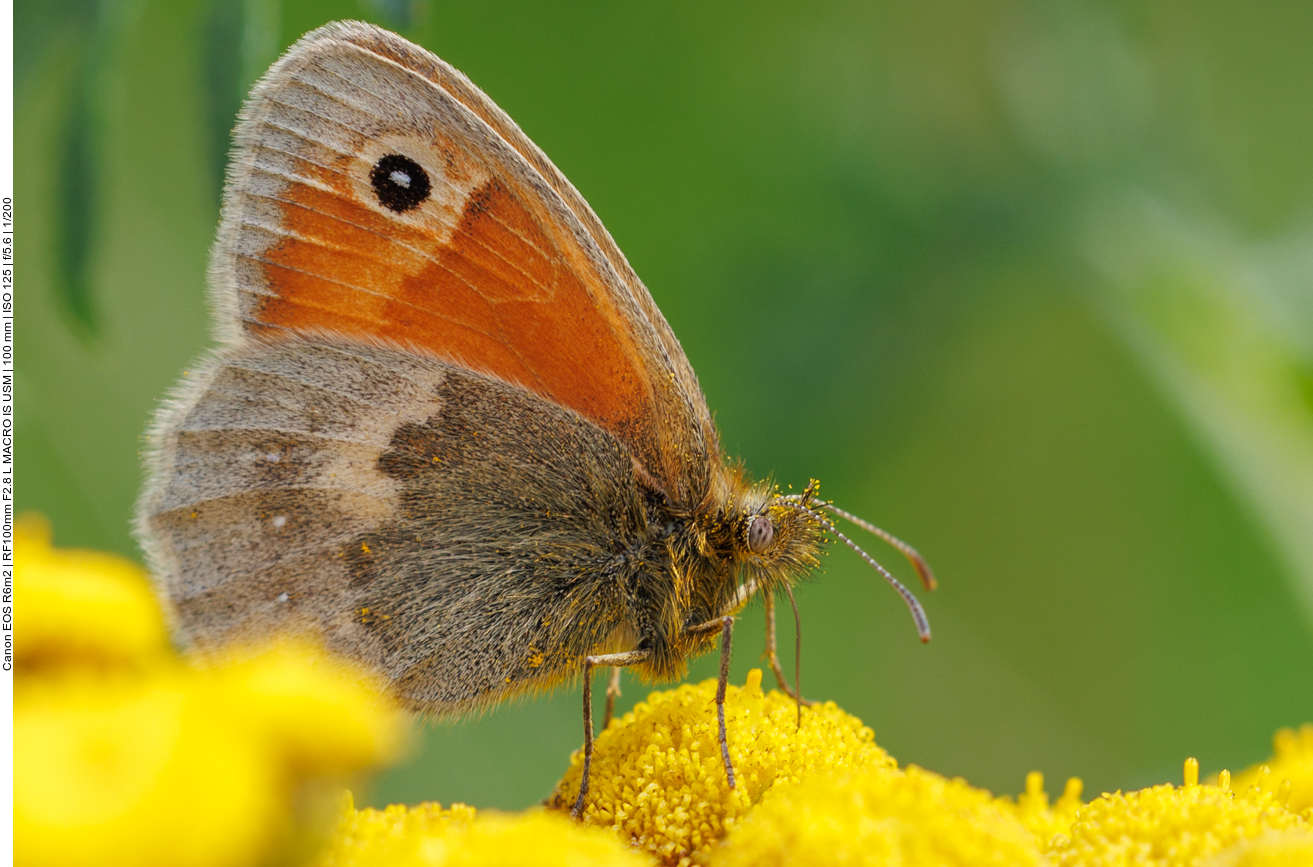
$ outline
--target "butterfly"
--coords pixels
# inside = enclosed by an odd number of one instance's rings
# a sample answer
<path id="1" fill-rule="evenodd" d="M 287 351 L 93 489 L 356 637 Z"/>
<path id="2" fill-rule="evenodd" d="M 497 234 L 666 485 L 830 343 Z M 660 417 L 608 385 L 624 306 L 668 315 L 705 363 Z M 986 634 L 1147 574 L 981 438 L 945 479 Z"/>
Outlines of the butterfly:
<path id="1" fill-rule="evenodd" d="M 924 640 L 931 633 L 914 596 L 836 527 L 834 517 L 848 519 L 886 539 L 910 559 L 928 588 L 934 580 L 921 555 L 888 534 L 820 499 L 814 481 L 801 494 L 785 494 L 726 459 L 695 373 L 653 299 L 583 198 L 521 130 L 462 74 L 419 46 L 366 23 L 339 21 L 298 40 L 255 86 L 239 117 L 208 280 L 219 348 L 206 354 L 161 406 L 148 435 L 147 474 L 135 527 L 183 644 L 202 652 L 278 631 L 311 632 L 337 651 L 381 673 L 404 704 L 435 716 L 456 715 L 582 676 L 584 686 L 585 767 L 574 814 L 584 806 L 593 747 L 591 682 L 594 667 L 613 666 L 607 718 L 623 666 L 652 681 L 679 678 L 690 657 L 721 645 L 720 740 L 729 784 L 736 785 L 724 733 L 724 699 L 734 612 L 759 595 L 766 605 L 770 664 L 786 691 L 774 641 L 774 597 L 812 569 L 829 536 L 853 547 L 904 596 Z"/>

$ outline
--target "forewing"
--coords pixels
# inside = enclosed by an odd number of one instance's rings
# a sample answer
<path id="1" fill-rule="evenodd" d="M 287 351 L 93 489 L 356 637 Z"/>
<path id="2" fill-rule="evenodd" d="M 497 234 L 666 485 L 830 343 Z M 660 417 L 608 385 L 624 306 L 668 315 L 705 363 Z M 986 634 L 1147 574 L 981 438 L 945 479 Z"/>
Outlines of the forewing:
<path id="1" fill-rule="evenodd" d="M 649 295 L 583 199 L 506 115 L 461 74 L 423 49 L 370 25 L 349 22 L 325 26 L 299 41 L 257 86 L 242 115 L 211 278 L 228 342 L 289 333 L 334 333 L 354 339 L 400 345 L 479 371 L 573 409 L 615 434 L 634 453 L 640 476 L 679 503 L 694 505 L 705 495 L 718 447 L 713 426 L 687 359 Z M 419 191 L 422 201 L 402 208 L 380 190 L 380 182 Z M 423 179 L 388 173 L 385 157 L 401 157 L 422 169 Z"/>

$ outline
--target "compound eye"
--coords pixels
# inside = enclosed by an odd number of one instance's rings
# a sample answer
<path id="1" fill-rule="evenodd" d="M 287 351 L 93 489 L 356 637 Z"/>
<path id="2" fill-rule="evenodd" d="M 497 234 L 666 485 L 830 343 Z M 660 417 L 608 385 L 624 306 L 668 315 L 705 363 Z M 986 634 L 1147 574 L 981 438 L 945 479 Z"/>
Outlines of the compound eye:
<path id="1" fill-rule="evenodd" d="M 769 518 L 764 515 L 756 515 L 750 521 L 747 535 L 749 548 L 753 553 L 762 554 L 769 548 L 773 540 L 774 528 Z"/>

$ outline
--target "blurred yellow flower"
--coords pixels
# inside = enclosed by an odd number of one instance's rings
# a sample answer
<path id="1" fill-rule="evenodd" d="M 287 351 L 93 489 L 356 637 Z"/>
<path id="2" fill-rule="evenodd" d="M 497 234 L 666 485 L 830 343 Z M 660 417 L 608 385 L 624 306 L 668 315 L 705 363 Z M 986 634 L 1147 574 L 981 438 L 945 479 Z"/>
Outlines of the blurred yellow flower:
<path id="1" fill-rule="evenodd" d="M 714 680 L 653 694 L 596 738 L 591 783 L 583 814 L 584 823 L 612 827 L 665 864 L 703 862 L 713 846 L 774 786 L 795 783 L 819 774 L 874 768 L 894 768 L 895 762 L 874 743 L 874 733 L 831 702 L 804 708 L 799 730 L 795 702 L 779 692 L 762 693 L 760 669 L 751 671 L 743 688 L 730 686 L 726 698 L 727 738 L 738 781 L 737 789 L 729 790 L 719 746 Z M 581 750 L 547 803 L 567 811 L 576 797 L 582 768 Z"/>
<path id="2" fill-rule="evenodd" d="M 215 667 L 196 672 L 216 704 L 223 702 L 226 712 L 242 718 L 243 724 L 277 745 L 281 760 L 295 774 L 344 776 L 397 758 L 406 741 L 404 718 L 376 680 L 320 651 L 315 645 L 286 640 L 266 649 L 231 649 L 229 658 Z"/>
<path id="3" fill-rule="evenodd" d="M 623 845 L 614 833 L 581 825 L 561 815 L 539 809 L 513 815 L 477 811 L 460 803 L 444 810 L 437 804 L 427 803 L 411 808 L 395 805 L 382 810 L 355 810 L 348 797 L 345 812 L 326 850 L 316 862 L 316 867 L 513 867 L 648 867 L 650 861 Z"/>
<path id="4" fill-rule="evenodd" d="M 76 676 L 51 685 L 20 685 L 14 724 L 15 760 L 15 860 L 17 864 L 80 865 L 103 864 L 109 852 L 118 864 L 222 865 L 251 863 L 272 845 L 282 781 L 268 749 L 245 732 L 234 731 L 231 716 L 215 714 L 205 695 L 188 682 L 187 672 L 179 669 L 143 678 L 102 680 Z"/>
<path id="5" fill-rule="evenodd" d="M 42 515 L 26 514 L 15 522 L 14 582 L 22 591 L 22 640 L 15 645 L 15 674 L 35 673 L 44 667 L 71 664 L 123 666 L 142 663 L 168 653 L 168 638 L 161 613 L 144 570 L 125 558 L 105 552 L 52 548 L 50 525 Z"/>
<path id="6" fill-rule="evenodd" d="M 405 742 L 406 716 L 378 695 L 373 684 L 311 646 L 288 643 L 222 660 L 203 670 L 190 666 L 169 652 L 164 623 L 141 569 L 114 555 L 52 549 L 48 525 L 37 519 L 23 519 L 16 534 L 15 591 L 22 600 L 23 631 L 16 647 L 14 735 L 14 861 L 21 865 L 243 865 L 260 863 L 301 843 L 291 822 L 298 805 L 314 804 L 315 781 L 356 772 L 395 757 Z"/>
<path id="7" fill-rule="evenodd" d="M 1068 778 L 1063 794 L 1050 806 L 1044 787 L 1043 775 L 1038 772 L 1031 772 L 1026 779 L 1026 789 L 1012 805 L 1008 798 L 999 799 L 1004 803 L 1009 803 L 1024 826 L 1037 837 L 1042 845 L 1046 844 L 1056 836 L 1067 834 L 1078 810 L 1082 805 L 1081 797 L 1083 785 L 1079 778 Z"/>
<path id="8" fill-rule="evenodd" d="M 421 859 L 425 841 L 428 837 L 441 837 L 454 827 L 464 828 L 476 817 L 476 809 L 457 803 L 444 810 L 440 804 L 429 802 L 412 807 L 392 805 L 381 810 L 371 809 L 356 810 L 350 792 L 345 795 L 342 815 L 326 848 L 316 860 L 317 867 L 367 867 L 371 865 L 404 865 L 408 863 L 423 863 Z"/>
<path id="9" fill-rule="evenodd" d="M 749 867 L 753 865 L 854 865 L 918 867 L 1023 867 L 1044 864 L 1039 841 L 1018 819 L 1012 805 L 999 802 L 988 792 L 970 787 L 962 779 L 948 779 L 912 765 L 902 771 L 879 766 L 863 773 L 816 776 L 799 785 L 773 788 L 712 854 L 712 867 Z"/>
<path id="10" fill-rule="evenodd" d="M 1235 783 L 1237 790 L 1257 785 L 1261 790 L 1277 794 L 1279 800 L 1284 800 L 1291 811 L 1300 812 L 1313 810 L 1313 724 L 1306 724 L 1297 730 L 1287 728 L 1279 730 L 1274 737 L 1274 755 L 1270 760 L 1247 770 L 1237 776 Z M 1287 794 L 1282 794 L 1283 786 L 1287 789 Z"/>
<path id="11" fill-rule="evenodd" d="M 1156 867 L 1193 867 L 1237 844 L 1276 831 L 1290 830 L 1300 832 L 1311 830 L 1309 823 L 1277 802 L 1272 794 L 1251 788 L 1240 792 L 1231 790 L 1229 774 L 1223 771 L 1218 785 L 1198 785 L 1198 762 L 1187 761 L 1183 787 L 1164 784 L 1133 792 L 1105 794 L 1079 809 L 1067 837 L 1058 837 L 1048 846 L 1048 855 L 1057 867 L 1120 867 L 1124 865 L 1152 865 Z"/>
<path id="12" fill-rule="evenodd" d="M 1306 867 L 1313 864 L 1313 831 L 1305 829 L 1287 829 L 1289 830 L 1268 832 L 1252 839 L 1243 840 L 1227 849 L 1217 856 L 1206 860 L 1200 867 Z"/>

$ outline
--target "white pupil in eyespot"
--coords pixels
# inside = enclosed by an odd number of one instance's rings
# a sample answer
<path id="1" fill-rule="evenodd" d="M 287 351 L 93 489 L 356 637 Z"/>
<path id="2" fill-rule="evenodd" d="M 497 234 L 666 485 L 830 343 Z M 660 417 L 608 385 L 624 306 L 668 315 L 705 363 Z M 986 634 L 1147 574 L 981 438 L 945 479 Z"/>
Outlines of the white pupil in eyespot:
<path id="1" fill-rule="evenodd" d="M 409 189 L 411 182 L 411 178 L 409 174 L 399 170 L 395 170 L 389 174 L 389 179 L 398 186 Z"/>

